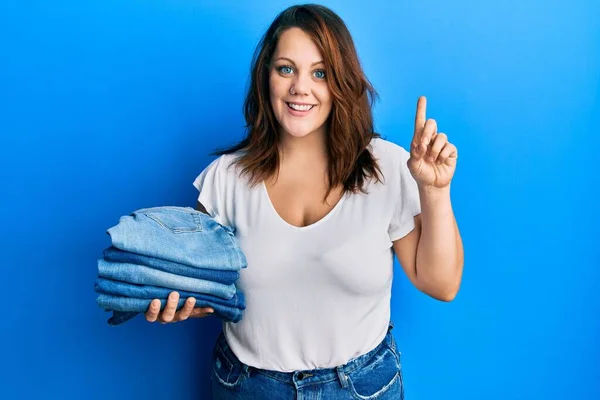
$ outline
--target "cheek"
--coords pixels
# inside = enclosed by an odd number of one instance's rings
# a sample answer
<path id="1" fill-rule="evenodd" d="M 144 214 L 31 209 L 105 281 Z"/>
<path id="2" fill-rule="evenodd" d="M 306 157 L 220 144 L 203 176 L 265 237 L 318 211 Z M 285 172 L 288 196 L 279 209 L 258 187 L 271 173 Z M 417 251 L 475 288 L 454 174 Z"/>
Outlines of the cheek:
<path id="1" fill-rule="evenodd" d="M 328 98 L 325 104 L 326 104 L 325 109 L 326 107 L 327 112 L 330 112 L 332 108 L 332 99 L 330 98 Z"/>
<path id="2" fill-rule="evenodd" d="M 271 87 L 270 89 L 270 93 L 269 100 L 271 107 L 272 111 L 277 115 L 280 111 L 281 107 L 281 103 L 280 99 L 281 97 L 278 93 L 277 89 L 275 87 Z"/>
<path id="3" fill-rule="evenodd" d="M 320 101 L 322 110 L 328 113 L 331 111 L 332 107 L 332 99 L 328 90 L 323 91 L 323 92 L 320 97 Z"/>
<path id="4" fill-rule="evenodd" d="M 331 103 L 331 92 L 328 87 L 326 83 L 323 82 L 315 91 L 318 96 L 319 100 L 323 105 Z"/>
<path id="5" fill-rule="evenodd" d="M 286 89 L 285 88 L 285 82 L 280 79 L 276 76 L 271 75 L 269 82 L 270 93 L 271 95 L 271 99 L 276 99 L 282 97 L 285 93 Z"/>

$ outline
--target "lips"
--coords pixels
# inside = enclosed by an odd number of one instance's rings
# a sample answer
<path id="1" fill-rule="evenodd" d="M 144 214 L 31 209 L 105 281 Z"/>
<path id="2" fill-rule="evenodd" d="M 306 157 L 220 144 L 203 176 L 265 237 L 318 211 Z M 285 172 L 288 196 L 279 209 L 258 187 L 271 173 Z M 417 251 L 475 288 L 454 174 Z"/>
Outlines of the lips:
<path id="1" fill-rule="evenodd" d="M 311 110 L 316 105 L 304 104 L 298 104 L 294 103 L 286 102 L 286 104 L 288 108 L 297 112 L 307 112 Z"/>

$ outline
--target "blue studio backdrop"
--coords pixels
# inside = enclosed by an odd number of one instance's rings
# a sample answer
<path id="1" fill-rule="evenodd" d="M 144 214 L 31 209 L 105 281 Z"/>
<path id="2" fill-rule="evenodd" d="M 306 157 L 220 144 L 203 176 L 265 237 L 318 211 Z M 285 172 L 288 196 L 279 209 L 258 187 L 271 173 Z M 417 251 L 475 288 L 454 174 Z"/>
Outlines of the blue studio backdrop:
<path id="1" fill-rule="evenodd" d="M 209 152 L 239 140 L 244 132 L 242 108 L 252 53 L 260 37 L 277 13 L 293 3 L 286 1 L 117 0 L 89 1 L 30 1 L 4 0 L 0 2 L 0 145 L 2 248 L 0 287 L 4 302 L 0 314 L 0 399 L 205 399 L 207 394 L 211 350 L 221 325 L 214 317 L 170 325 L 150 324 L 141 317 L 114 329 L 105 323 L 109 315 L 96 306 L 93 283 L 97 273 L 95 261 L 110 241 L 105 229 L 116 224 L 119 217 L 138 208 L 159 205 L 195 205 L 194 177 L 213 159 Z M 413 288 L 396 264 L 392 307 L 396 338 L 401 351 L 407 400 L 600 399 L 600 302 L 596 290 L 600 277 L 597 158 L 600 111 L 600 5 L 596 0 L 456 1 L 337 1 L 322 2 L 341 15 L 353 34 L 364 69 L 381 96 L 375 108 L 376 127 L 386 138 L 409 148 L 417 96 L 428 96 L 428 115 L 460 150 L 451 196 L 465 245 L 465 269 L 461 291 L 452 303 L 437 302 Z"/>

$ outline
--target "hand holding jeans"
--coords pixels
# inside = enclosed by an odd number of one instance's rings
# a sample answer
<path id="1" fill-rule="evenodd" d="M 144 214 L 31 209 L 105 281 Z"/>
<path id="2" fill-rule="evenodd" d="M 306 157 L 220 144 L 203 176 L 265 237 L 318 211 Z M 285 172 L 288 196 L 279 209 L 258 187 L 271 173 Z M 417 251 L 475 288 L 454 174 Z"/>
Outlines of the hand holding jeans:
<path id="1" fill-rule="evenodd" d="M 160 313 L 160 300 L 154 299 L 151 303 L 145 315 L 148 322 L 153 322 L 157 321 L 163 323 L 167 323 L 183 321 L 190 317 L 195 318 L 205 317 L 211 315 L 214 311 L 211 307 L 199 308 L 201 307 L 195 308 L 196 299 L 192 297 L 188 298 L 182 308 L 178 311 L 176 310 L 179 299 L 179 293 L 175 291 L 170 293 L 164 310 Z"/>

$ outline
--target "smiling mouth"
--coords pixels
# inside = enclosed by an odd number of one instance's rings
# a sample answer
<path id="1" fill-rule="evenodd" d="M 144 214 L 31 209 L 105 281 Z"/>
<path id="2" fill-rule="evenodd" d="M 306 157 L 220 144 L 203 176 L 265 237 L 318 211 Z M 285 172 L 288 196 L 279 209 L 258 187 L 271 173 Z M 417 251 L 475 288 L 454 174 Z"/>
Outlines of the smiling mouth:
<path id="1" fill-rule="evenodd" d="M 300 105 L 293 103 L 286 102 L 287 106 L 291 109 L 297 111 L 305 112 L 310 110 L 316 105 Z"/>

